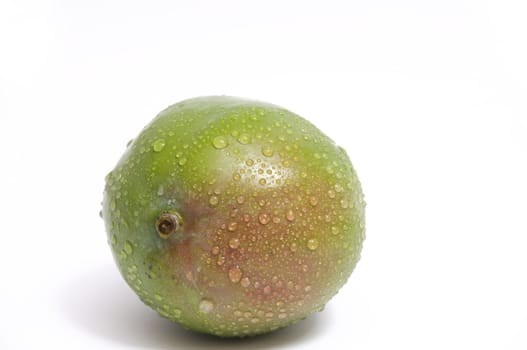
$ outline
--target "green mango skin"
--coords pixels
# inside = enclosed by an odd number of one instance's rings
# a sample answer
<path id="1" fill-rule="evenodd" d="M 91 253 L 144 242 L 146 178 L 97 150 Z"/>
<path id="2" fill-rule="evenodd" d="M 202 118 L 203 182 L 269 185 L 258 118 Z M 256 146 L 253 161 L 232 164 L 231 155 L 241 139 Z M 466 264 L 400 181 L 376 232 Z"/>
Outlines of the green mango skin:
<path id="1" fill-rule="evenodd" d="M 359 259 L 365 232 L 365 204 L 360 183 L 346 152 L 305 119 L 278 106 L 252 100 L 223 96 L 188 99 L 165 109 L 130 142 L 125 153 L 106 179 L 102 212 L 111 249 L 121 274 L 142 301 L 163 316 L 189 329 L 224 337 L 241 337 L 269 332 L 296 322 L 323 308 L 346 282 Z M 166 240 L 156 231 L 156 220 L 159 214 L 167 211 L 180 214 L 182 225 Z"/>

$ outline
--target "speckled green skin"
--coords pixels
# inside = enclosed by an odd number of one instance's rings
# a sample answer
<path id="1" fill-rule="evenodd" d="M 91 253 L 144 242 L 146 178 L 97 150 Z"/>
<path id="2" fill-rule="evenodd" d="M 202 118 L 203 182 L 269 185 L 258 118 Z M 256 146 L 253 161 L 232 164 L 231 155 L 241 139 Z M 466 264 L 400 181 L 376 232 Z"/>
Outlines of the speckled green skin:
<path id="1" fill-rule="evenodd" d="M 280 107 L 265 103 L 232 97 L 203 97 L 183 101 L 164 110 L 132 141 L 114 170 L 107 175 L 103 206 L 103 215 L 110 245 L 119 269 L 127 282 L 143 301 L 164 316 L 190 329 L 225 337 L 238 337 L 265 333 L 293 323 L 322 308 L 347 280 L 358 261 L 364 237 L 364 216 L 365 204 L 359 181 L 346 152 L 306 120 Z M 168 239 L 161 238 L 156 230 L 156 217 L 165 210 L 177 211 L 183 219 L 181 228 Z"/>

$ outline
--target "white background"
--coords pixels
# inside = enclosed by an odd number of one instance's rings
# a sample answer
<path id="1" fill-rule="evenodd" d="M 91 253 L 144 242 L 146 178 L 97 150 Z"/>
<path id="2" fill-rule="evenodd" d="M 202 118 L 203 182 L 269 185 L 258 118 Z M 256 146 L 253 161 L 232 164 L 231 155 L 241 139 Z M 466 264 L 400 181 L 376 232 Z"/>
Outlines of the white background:
<path id="1" fill-rule="evenodd" d="M 105 1 L 0 1 L 0 349 L 249 349 L 527 349 L 527 4 L 522 0 L 485 0 L 235 1 Z M 143 306 L 122 280 L 111 257 L 99 211 L 105 177 L 123 152 L 128 141 L 164 107 L 186 98 L 215 94 L 242 96 L 275 103 L 304 116 L 347 149 L 362 181 L 367 201 L 367 236 L 361 260 L 348 283 L 322 312 L 297 325 L 271 335 L 245 340 L 220 340 L 183 331 Z"/>

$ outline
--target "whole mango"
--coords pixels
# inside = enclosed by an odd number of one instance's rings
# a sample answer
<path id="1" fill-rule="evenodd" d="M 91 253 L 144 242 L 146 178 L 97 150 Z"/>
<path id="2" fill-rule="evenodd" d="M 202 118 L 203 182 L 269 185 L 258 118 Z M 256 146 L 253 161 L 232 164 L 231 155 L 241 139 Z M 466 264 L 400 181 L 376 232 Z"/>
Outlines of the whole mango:
<path id="1" fill-rule="evenodd" d="M 142 301 L 163 316 L 189 329 L 225 337 L 241 337 L 269 332 L 296 322 L 323 308 L 345 283 L 359 260 L 365 229 L 365 202 L 357 175 L 345 151 L 309 122 L 286 109 L 267 103 L 225 96 L 212 96 L 186 100 L 166 108 L 132 140 L 115 168 L 107 175 L 102 212 L 111 249 L 121 274 Z"/>

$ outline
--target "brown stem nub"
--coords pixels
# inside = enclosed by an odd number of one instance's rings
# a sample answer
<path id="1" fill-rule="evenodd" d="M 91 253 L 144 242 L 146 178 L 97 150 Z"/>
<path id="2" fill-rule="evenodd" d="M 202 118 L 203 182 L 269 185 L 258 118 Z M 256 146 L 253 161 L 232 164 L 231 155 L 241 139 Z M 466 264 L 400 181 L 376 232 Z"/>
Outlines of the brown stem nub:
<path id="1" fill-rule="evenodd" d="M 181 225 L 181 218 L 178 213 L 171 212 L 165 211 L 160 214 L 157 218 L 156 223 L 156 229 L 160 237 L 164 239 L 168 239 L 172 234 L 178 230 Z"/>

